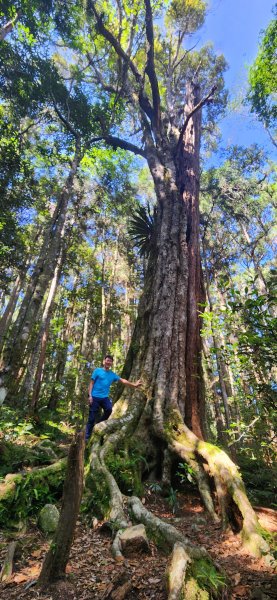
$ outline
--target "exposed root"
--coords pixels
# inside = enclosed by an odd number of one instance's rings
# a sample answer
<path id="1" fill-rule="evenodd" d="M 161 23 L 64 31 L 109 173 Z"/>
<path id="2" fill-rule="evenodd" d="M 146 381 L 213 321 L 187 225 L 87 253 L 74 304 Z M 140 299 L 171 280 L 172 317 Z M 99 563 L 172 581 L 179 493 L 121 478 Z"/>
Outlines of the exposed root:
<path id="1" fill-rule="evenodd" d="M 106 465 L 109 453 L 114 455 L 121 442 L 126 440 L 134 431 L 143 410 L 144 402 L 130 403 L 128 412 L 123 416 L 116 420 L 112 419 L 106 422 L 102 422 L 96 426 L 93 436 L 93 442 L 90 455 L 90 467 L 86 479 L 86 486 L 93 492 L 97 487 L 100 497 L 104 489 L 106 494 L 106 507 L 102 506 L 104 516 L 114 523 L 116 528 L 124 529 L 128 527 L 128 522 L 125 515 L 123 496 L 115 479 Z"/>
<path id="2" fill-rule="evenodd" d="M 128 498 L 128 503 L 131 513 L 137 522 L 143 523 L 146 527 L 147 531 L 156 543 L 169 551 L 172 551 L 174 544 L 178 542 L 182 544 L 191 559 L 207 558 L 209 556 L 207 552 L 204 548 L 194 546 L 189 539 L 185 536 L 172 525 L 163 521 L 148 511 L 137 497 L 131 496 L 133 497 Z"/>
<path id="3" fill-rule="evenodd" d="M 197 547 L 193 545 L 189 539 L 180 532 L 173 526 L 161 520 L 146 509 L 137 497 L 131 497 L 128 501 L 130 510 L 136 521 L 141 522 L 145 525 L 148 533 L 154 540 L 157 545 L 161 546 L 164 550 L 173 551 L 167 572 L 169 596 L 169 600 L 181 600 L 186 598 L 186 600 L 208 600 L 211 598 L 221 597 L 222 591 L 226 585 L 225 576 L 222 572 L 213 562 L 207 551 L 202 547 Z"/>
<path id="4" fill-rule="evenodd" d="M 229 522 L 234 531 L 240 530 L 241 538 L 244 546 L 249 553 L 257 557 L 269 555 L 270 559 L 270 550 L 269 546 L 260 533 L 260 526 L 256 515 L 248 499 L 243 482 L 237 467 L 223 450 L 213 445 L 198 439 L 182 422 L 178 422 L 178 427 L 171 428 L 170 436 L 167 431 L 167 438 L 170 449 L 189 464 L 192 465 L 196 463 L 203 469 L 203 464 L 208 474 L 214 481 L 222 523 L 226 527 Z M 200 484 L 199 469 L 194 470 L 201 494 L 210 513 L 214 516 L 215 512 L 213 507 L 208 508 L 207 497 L 203 491 L 203 486 Z M 231 512 L 227 508 L 234 503 L 235 512 L 237 517 L 241 515 L 241 526 L 238 525 L 240 519 L 236 518 L 236 523 L 232 522 Z"/>
<path id="5" fill-rule="evenodd" d="M 123 529 L 119 529 L 121 530 L 118 530 L 115 537 L 113 541 L 112 548 L 112 553 L 113 557 L 117 560 L 124 560 L 124 558 L 122 552 L 122 548 L 121 543 L 120 536 L 123 531 Z"/>
<path id="6" fill-rule="evenodd" d="M 175 543 L 167 571 L 167 580 L 168 600 L 179 600 L 183 591 L 184 586 L 184 582 L 187 569 L 190 562 L 190 559 L 183 545 L 178 542 Z"/>

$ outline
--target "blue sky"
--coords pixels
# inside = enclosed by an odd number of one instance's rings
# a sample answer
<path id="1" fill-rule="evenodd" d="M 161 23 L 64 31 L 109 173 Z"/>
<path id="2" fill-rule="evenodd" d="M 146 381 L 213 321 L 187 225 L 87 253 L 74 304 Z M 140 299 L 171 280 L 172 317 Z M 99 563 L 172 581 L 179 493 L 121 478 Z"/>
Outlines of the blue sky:
<path id="1" fill-rule="evenodd" d="M 212 41 L 216 52 L 223 53 L 229 65 L 229 69 L 225 75 L 226 86 L 229 90 L 232 100 L 242 97 L 242 91 L 247 89 L 247 68 L 253 61 L 257 54 L 261 30 L 265 29 L 273 18 L 272 9 L 276 0 L 208 0 L 209 6 L 207 17 L 203 26 L 197 36 L 201 45 L 208 41 Z M 223 137 L 222 145 L 235 144 L 248 145 L 255 142 L 259 143 L 269 151 L 272 157 L 276 152 L 262 126 L 253 115 L 250 115 L 245 107 L 244 107 L 226 117 L 219 123 Z"/>

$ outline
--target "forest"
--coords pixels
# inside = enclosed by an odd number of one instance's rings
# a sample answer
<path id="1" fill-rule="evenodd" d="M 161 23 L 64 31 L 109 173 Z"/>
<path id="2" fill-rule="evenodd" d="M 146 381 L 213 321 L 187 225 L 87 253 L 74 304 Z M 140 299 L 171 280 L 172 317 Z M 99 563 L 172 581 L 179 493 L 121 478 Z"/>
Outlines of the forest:
<path id="1" fill-rule="evenodd" d="M 276 491 L 276 173 L 277 5 L 272 6 L 271 20 L 257 41 L 257 52 L 238 108 L 233 105 L 224 78 L 229 66 L 224 56 L 215 51 L 212 42 L 201 45 L 196 37 L 207 17 L 210 4 L 203 0 L 26 0 L 0 3 L 0 411 L 0 597 L 6 600 L 35 598 L 41 600 L 190 600 L 235 599 L 270 600 L 276 598 L 277 516 Z M 108 354 L 113 370 L 121 380 L 111 386 L 112 414 L 99 411 L 90 439 L 84 440 L 89 411 L 91 376 Z M 259 143 L 240 145 L 222 143 L 221 122 L 234 110 L 247 111 L 266 133 L 270 150 Z"/>

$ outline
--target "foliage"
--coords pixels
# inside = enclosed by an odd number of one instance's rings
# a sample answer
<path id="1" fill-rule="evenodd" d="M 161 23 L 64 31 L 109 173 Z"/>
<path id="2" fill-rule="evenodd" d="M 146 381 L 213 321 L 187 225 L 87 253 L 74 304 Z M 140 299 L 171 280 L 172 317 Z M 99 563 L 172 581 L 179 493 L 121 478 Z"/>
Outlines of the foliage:
<path id="1" fill-rule="evenodd" d="M 54 474 L 56 475 L 51 480 L 34 482 L 33 476 L 26 476 L 17 486 L 15 498 L 11 501 L 6 500 L 0 507 L 0 520 L 1 526 L 8 527 L 16 527 L 18 522 L 24 522 L 25 519 L 38 513 L 41 508 L 47 503 L 54 503 L 61 498 L 64 475 Z"/>
<path id="2" fill-rule="evenodd" d="M 222 590 L 227 586 L 226 579 L 222 574 L 217 571 L 214 565 L 210 560 L 206 559 L 199 559 L 193 563 L 191 568 L 190 573 L 196 580 L 201 588 L 209 591 L 213 596 L 214 594 L 216 598 Z M 188 575 L 189 578 L 189 572 Z"/>
<path id="3" fill-rule="evenodd" d="M 193 483 L 195 482 L 195 478 L 193 468 L 189 465 L 188 464 L 183 462 L 178 464 L 178 470 L 176 473 L 180 480 L 181 485 L 182 484 L 187 482 L 185 481 L 190 481 L 188 482 Z"/>
<path id="4" fill-rule="evenodd" d="M 129 234 L 132 240 L 139 250 L 140 256 L 152 259 L 156 247 L 155 230 L 156 211 L 151 212 L 149 204 L 146 206 L 140 205 L 131 216 L 128 227 Z"/>
<path id="5" fill-rule="evenodd" d="M 171 486 L 170 487 L 166 499 L 170 507 L 173 514 L 175 514 L 179 507 L 178 499 L 177 495 L 177 491 Z"/>
<path id="6" fill-rule="evenodd" d="M 120 488 L 124 494 L 140 496 L 143 492 L 143 487 L 142 487 L 140 474 L 141 470 L 141 464 L 146 462 L 138 448 L 131 447 L 132 449 L 127 448 L 119 450 L 114 454 L 109 454 L 107 461 L 107 466 L 117 481 Z"/>
<path id="7" fill-rule="evenodd" d="M 242 449 L 238 455 L 238 459 L 241 471 L 251 502 L 255 505 L 276 508 L 276 468 L 273 462 L 267 465 L 259 457 L 257 445 L 251 450 L 252 443 L 250 447 Z"/>
<path id="8" fill-rule="evenodd" d="M 265 123 L 266 127 L 275 127 L 277 115 L 276 98 L 277 70 L 276 59 L 277 37 L 277 4 L 274 5 L 273 13 L 275 18 L 271 21 L 264 34 L 260 44 L 258 54 L 249 72 L 249 79 L 250 89 L 247 96 L 248 101 L 250 104 L 252 112 L 256 113 L 259 119 Z"/>
<path id="9" fill-rule="evenodd" d="M 95 471 L 92 478 L 90 474 L 86 479 L 86 491 L 82 500 L 81 507 L 81 512 L 84 514 L 93 514 L 97 517 L 102 518 L 107 518 L 108 513 L 110 505 L 110 492 L 105 478 L 101 472 L 97 473 Z"/>

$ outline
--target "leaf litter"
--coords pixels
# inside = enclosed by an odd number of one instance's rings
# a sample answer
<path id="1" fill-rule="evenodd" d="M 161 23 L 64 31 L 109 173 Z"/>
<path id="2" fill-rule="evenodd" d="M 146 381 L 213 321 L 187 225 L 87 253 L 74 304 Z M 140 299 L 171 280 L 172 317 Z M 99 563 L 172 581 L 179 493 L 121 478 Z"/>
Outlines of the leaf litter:
<path id="1" fill-rule="evenodd" d="M 35 585 L 49 544 L 35 527 L 27 533 L 19 536 L 21 551 L 15 555 L 14 571 L 9 581 L 0 584 L 0 600 L 106 600 L 166 600 L 165 574 L 168 557 L 164 554 L 150 541 L 151 555 L 129 559 L 118 562 L 111 555 L 111 537 L 101 528 L 103 523 L 92 518 L 89 524 L 80 520 L 77 525 L 69 562 L 66 571 L 66 579 L 42 592 Z M 272 600 L 277 598 L 277 581 L 271 566 L 265 566 L 262 560 L 252 558 L 243 550 L 239 537 L 229 531 L 223 533 L 219 527 L 215 527 L 204 511 L 198 497 L 178 494 L 178 508 L 174 514 L 165 499 L 159 497 L 155 494 L 147 494 L 145 503 L 150 510 L 161 518 L 169 521 L 196 544 L 203 546 L 208 550 L 212 557 L 228 575 L 230 584 L 227 596 L 229 600 Z M 264 509 L 259 508 L 258 515 L 263 526 L 267 525 L 272 531 L 277 529 L 277 511 L 271 511 L 270 518 L 264 520 Z M 8 542 L 3 533 L 0 539 L 0 563 L 3 559 Z"/>

